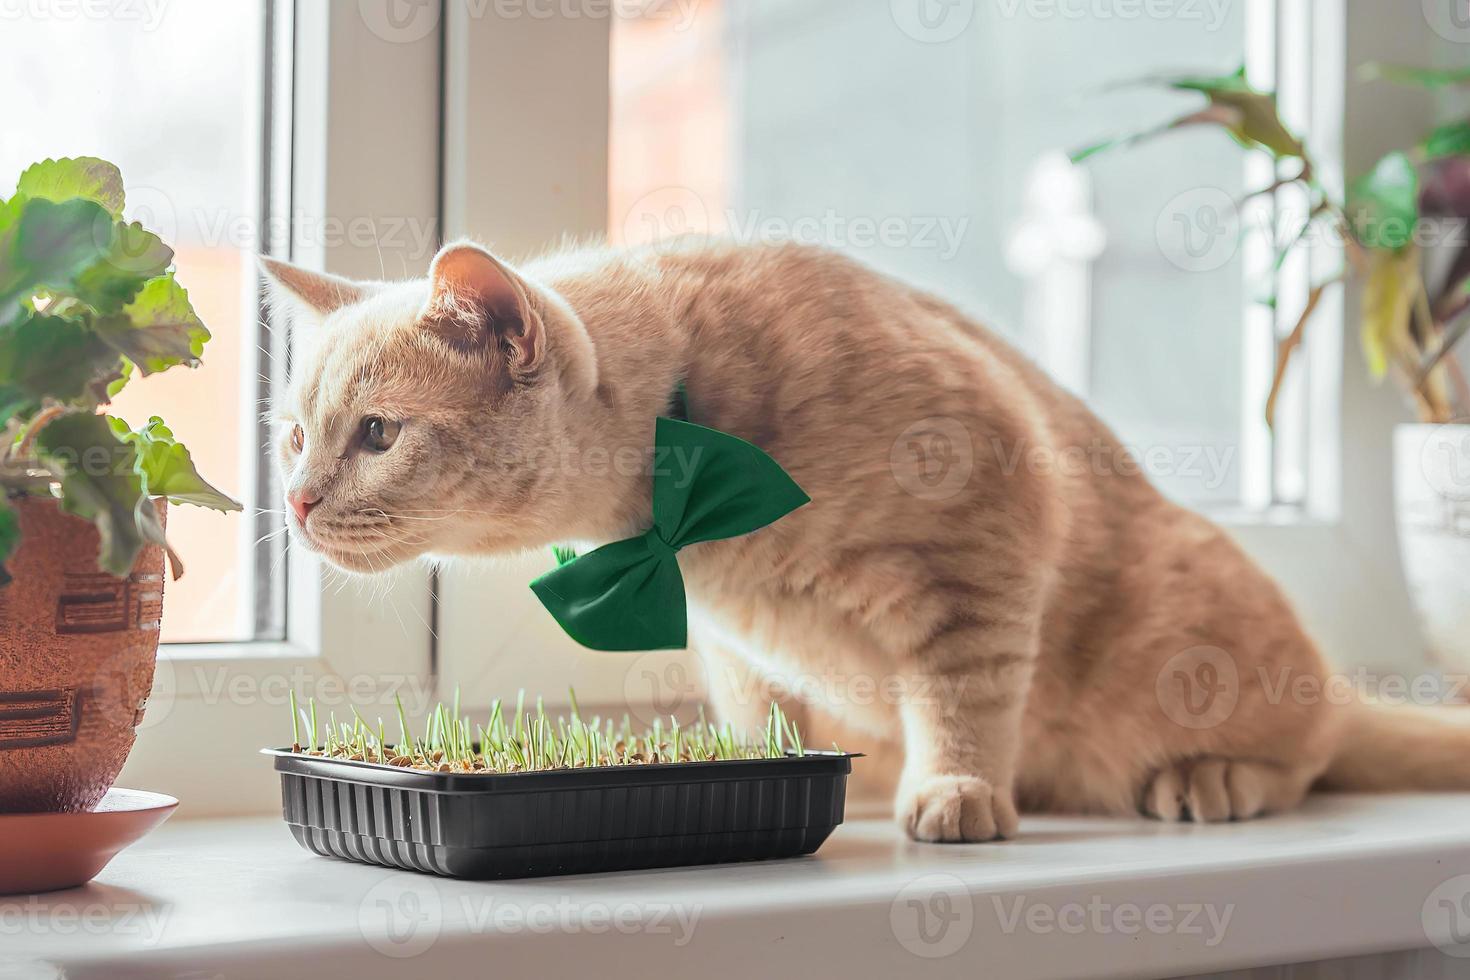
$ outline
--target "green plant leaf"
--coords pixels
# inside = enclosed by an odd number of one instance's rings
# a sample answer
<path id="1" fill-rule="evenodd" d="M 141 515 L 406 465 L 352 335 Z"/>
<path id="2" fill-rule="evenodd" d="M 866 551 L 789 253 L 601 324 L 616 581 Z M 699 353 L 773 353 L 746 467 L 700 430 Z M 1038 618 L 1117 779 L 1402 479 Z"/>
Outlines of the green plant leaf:
<path id="1" fill-rule="evenodd" d="M 1410 313 L 1418 281 L 1418 249 L 1398 251 L 1378 250 L 1372 253 L 1370 272 L 1363 291 L 1361 336 L 1365 356 L 1370 372 L 1375 379 L 1381 379 L 1386 373 L 1391 360 L 1400 351 L 1413 346 L 1409 331 Z"/>
<path id="2" fill-rule="evenodd" d="M 102 340 L 127 358 L 144 376 L 182 364 L 196 365 L 210 336 L 191 305 L 187 291 L 177 283 L 171 273 L 149 281 L 132 301 L 120 313 L 99 319 L 94 327 Z"/>
<path id="3" fill-rule="evenodd" d="M 1348 193 L 1347 210 L 1356 238 L 1369 248 L 1398 250 L 1410 243 L 1419 215 L 1418 206 L 1419 180 L 1416 168 L 1406 153 L 1396 150 L 1384 156 L 1369 173 L 1355 181 Z"/>
<path id="4" fill-rule="evenodd" d="M 147 282 L 163 275 L 172 264 L 174 253 L 160 238 L 136 223 L 117 222 L 113 230 L 110 247 L 102 257 L 78 277 L 75 293 L 101 314 L 116 312 L 136 297 Z"/>
<path id="5" fill-rule="evenodd" d="M 21 303 L 44 290 L 69 294 L 75 290 L 83 276 L 104 260 L 112 248 L 113 224 L 110 216 L 103 207 L 91 201 L 76 199 L 60 203 L 18 196 L 0 207 L 0 324 L 9 321 L 20 311 Z"/>
<path id="6" fill-rule="evenodd" d="M 12 389 L 0 385 L 0 427 L 8 424 L 12 418 L 19 414 L 34 411 L 36 404 L 34 400 Z"/>
<path id="7" fill-rule="evenodd" d="M 1243 67 L 1230 75 L 1209 77 L 1177 77 L 1167 84 L 1176 91 L 1195 91 L 1207 97 L 1217 118 L 1203 121 L 1219 121 L 1238 142 L 1248 147 L 1259 146 L 1269 151 L 1277 158 L 1303 158 L 1304 146 L 1279 118 L 1274 93 L 1257 90 L 1248 85 Z"/>
<path id="8" fill-rule="evenodd" d="M 66 403 L 88 396 L 90 386 L 107 370 L 117 366 L 118 355 L 82 324 L 75 321 L 27 312 L 21 320 L 0 327 L 0 403 L 19 401 L 37 402 L 46 396 Z"/>
<path id="9" fill-rule="evenodd" d="M 1211 124 L 1219 126 L 1241 145 L 1268 151 L 1277 159 L 1296 158 L 1306 161 L 1303 143 L 1282 123 L 1277 111 L 1274 93 L 1255 90 L 1247 83 L 1243 66 L 1234 73 L 1218 76 L 1155 76 L 1130 83 L 1201 94 L 1207 99 L 1207 105 L 1157 126 L 1121 137 L 1097 142 L 1071 153 L 1072 162 L 1079 162 L 1102 151 L 1132 145 L 1185 126 Z"/>
<path id="10" fill-rule="evenodd" d="M 19 545 L 20 537 L 18 515 L 5 498 L 0 494 L 0 586 L 8 585 L 12 579 L 4 564 Z"/>
<path id="11" fill-rule="evenodd" d="M 242 510 L 241 505 L 206 482 L 199 474 L 187 449 L 175 440 L 172 432 L 159 417 L 155 416 L 137 431 L 131 431 L 125 421 L 112 417 L 107 421 L 116 437 L 132 444 L 137 450 L 137 471 L 142 478 L 145 492 L 150 495 L 168 497 L 170 501 L 201 506 L 225 512 Z"/>
<path id="12" fill-rule="evenodd" d="M 1470 120 L 1461 120 L 1437 126 L 1423 141 L 1421 148 L 1426 158 L 1432 160 L 1449 156 L 1458 156 L 1470 154 Z"/>
<path id="13" fill-rule="evenodd" d="M 126 385 L 131 378 L 134 368 L 133 363 L 128 358 L 122 357 L 116 375 L 108 379 L 104 390 L 106 402 L 111 402 Z"/>
<path id="14" fill-rule="evenodd" d="M 36 448 L 48 465 L 61 475 L 61 509 L 95 523 L 100 535 L 99 568 L 121 578 L 129 573 L 146 541 L 162 535 L 137 469 L 137 448 L 116 438 L 105 417 L 83 412 L 71 412 L 50 421 L 36 437 Z"/>
<path id="15" fill-rule="evenodd" d="M 1362 66 L 1358 74 L 1364 80 L 1369 81 L 1381 79 L 1395 83 L 1433 89 L 1451 86 L 1470 84 L 1470 69 L 1432 69 L 1372 62 Z"/>
<path id="16" fill-rule="evenodd" d="M 125 198 L 123 179 L 117 167 L 109 162 L 94 157 L 80 157 L 67 159 L 50 159 L 33 165 L 23 172 L 17 184 L 17 192 L 28 197 L 59 202 L 75 198 L 90 200 L 102 206 L 115 219 L 120 219 L 124 210 Z"/>

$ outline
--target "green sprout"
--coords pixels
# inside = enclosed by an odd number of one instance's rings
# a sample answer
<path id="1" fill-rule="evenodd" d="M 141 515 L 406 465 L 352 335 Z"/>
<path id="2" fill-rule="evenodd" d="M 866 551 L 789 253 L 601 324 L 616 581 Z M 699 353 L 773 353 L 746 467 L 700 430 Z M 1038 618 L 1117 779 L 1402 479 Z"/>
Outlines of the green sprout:
<path id="1" fill-rule="evenodd" d="M 373 725 L 354 707 L 352 723 L 339 723 L 334 712 L 329 715 L 325 741 L 318 747 L 315 699 L 308 700 L 310 719 L 291 692 L 293 750 L 342 760 L 442 772 L 502 773 L 600 767 L 782 758 L 807 755 L 798 725 L 773 701 L 767 714 L 764 731 L 753 737 L 728 723 L 718 727 L 706 719 L 701 708 L 697 720 L 686 728 L 676 717 L 656 718 L 650 728 L 637 732 L 626 714 L 618 725 L 610 718 L 584 718 L 574 692 L 570 694 L 570 716 L 549 716 L 541 698 L 536 699 L 534 711 L 526 711 L 525 691 L 519 692 L 514 715 L 508 723 L 503 701 L 494 700 L 485 726 L 459 715 L 459 692 L 450 704 L 438 703 L 426 717 L 422 738 L 416 737 L 400 697 L 394 699 L 401 732 L 396 744 L 388 744 L 382 718 Z M 300 741 L 303 721 L 312 728 L 308 748 Z"/>
<path id="2" fill-rule="evenodd" d="M 291 713 L 293 730 L 293 738 L 292 742 L 294 750 L 299 752 L 301 747 L 299 710 L 295 693 L 294 688 L 289 691 L 289 704 Z"/>

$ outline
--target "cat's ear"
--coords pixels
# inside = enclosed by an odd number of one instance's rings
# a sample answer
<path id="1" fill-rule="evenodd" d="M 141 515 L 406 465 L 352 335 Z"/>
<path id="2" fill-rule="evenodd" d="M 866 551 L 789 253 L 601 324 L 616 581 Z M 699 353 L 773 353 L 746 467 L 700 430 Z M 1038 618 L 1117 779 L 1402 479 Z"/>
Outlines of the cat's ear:
<path id="1" fill-rule="evenodd" d="M 529 374 L 539 366 L 544 349 L 544 326 L 531 304 L 529 287 L 513 269 L 476 244 L 463 242 L 446 245 L 435 258 L 430 269 L 430 297 L 421 315 L 422 324 L 459 348 L 472 348 L 489 344 L 503 345 L 509 354 L 513 371 Z"/>
<path id="2" fill-rule="evenodd" d="M 319 320 L 341 308 L 359 302 L 371 293 L 370 286 L 325 273 L 317 272 L 261 255 L 259 261 L 269 301 L 272 307 L 285 306 Z"/>

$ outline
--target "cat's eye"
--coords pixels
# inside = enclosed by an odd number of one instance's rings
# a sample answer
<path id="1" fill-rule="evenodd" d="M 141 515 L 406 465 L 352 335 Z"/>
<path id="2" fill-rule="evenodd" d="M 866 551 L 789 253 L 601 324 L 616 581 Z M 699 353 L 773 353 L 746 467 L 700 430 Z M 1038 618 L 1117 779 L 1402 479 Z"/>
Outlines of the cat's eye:
<path id="1" fill-rule="evenodd" d="M 302 452 L 304 445 L 304 429 L 298 424 L 293 426 L 290 436 L 290 443 L 293 450 L 298 453 Z"/>
<path id="2" fill-rule="evenodd" d="M 369 416 L 362 421 L 362 445 L 370 451 L 380 453 L 390 449 L 401 430 L 401 423 L 376 416 Z"/>

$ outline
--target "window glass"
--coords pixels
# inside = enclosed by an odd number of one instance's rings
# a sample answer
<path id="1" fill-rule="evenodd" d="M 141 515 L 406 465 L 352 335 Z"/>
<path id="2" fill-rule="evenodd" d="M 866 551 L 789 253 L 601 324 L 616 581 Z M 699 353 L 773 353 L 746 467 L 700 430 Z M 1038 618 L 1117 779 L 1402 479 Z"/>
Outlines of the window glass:
<path id="1" fill-rule="evenodd" d="M 167 534 L 188 570 L 181 580 L 169 583 L 162 628 L 164 641 L 210 641 L 264 638 L 280 629 L 261 610 L 277 609 L 278 582 L 256 582 L 258 523 L 252 516 L 261 452 L 257 380 L 262 371 L 253 257 L 260 240 L 262 85 L 264 10 L 260 2 L 24 6 L 0 25 L 0 88 L 5 98 L 5 138 L 0 141 L 0 183 L 9 188 L 26 165 L 46 157 L 99 156 L 119 165 L 127 185 L 127 218 L 141 221 L 176 249 L 177 275 L 213 336 L 201 367 L 134 379 L 115 401 L 112 411 L 136 427 L 156 413 L 186 442 L 205 477 L 248 505 L 246 514 L 223 514 L 184 505 L 170 509 Z"/>

